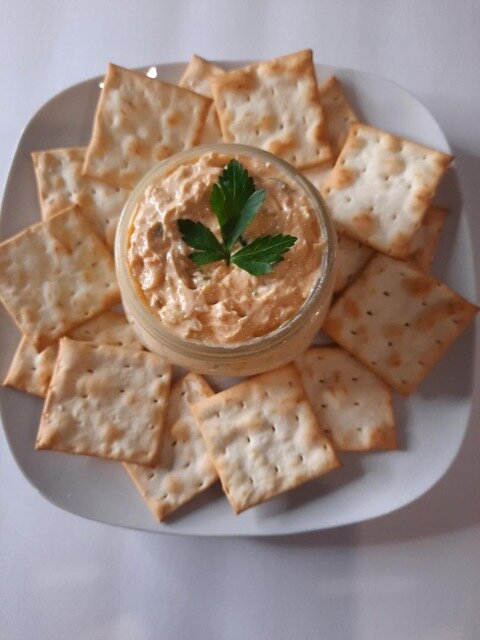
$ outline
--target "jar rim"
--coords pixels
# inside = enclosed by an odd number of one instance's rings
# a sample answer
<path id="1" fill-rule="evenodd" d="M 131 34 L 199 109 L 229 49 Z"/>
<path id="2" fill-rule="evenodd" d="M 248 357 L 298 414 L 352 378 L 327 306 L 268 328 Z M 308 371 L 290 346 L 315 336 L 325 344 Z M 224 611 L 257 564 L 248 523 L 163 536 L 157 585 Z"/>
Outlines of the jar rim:
<path id="1" fill-rule="evenodd" d="M 294 167 L 284 160 L 266 151 L 251 146 L 232 143 L 217 143 L 190 148 L 174 154 L 151 169 L 138 183 L 129 196 L 123 208 L 116 232 L 114 253 L 118 281 L 127 286 L 121 288 L 122 295 L 130 312 L 136 315 L 143 328 L 155 340 L 184 355 L 199 357 L 207 361 L 240 358 L 255 350 L 256 356 L 284 342 L 302 326 L 323 300 L 325 295 L 329 296 L 333 287 L 335 253 L 336 255 L 336 232 L 332 221 L 322 197 L 312 184 Z M 222 155 L 258 157 L 280 169 L 302 189 L 313 203 L 324 244 L 318 277 L 307 298 L 296 314 L 288 321 L 267 334 L 236 343 L 226 344 L 207 343 L 183 338 L 168 329 L 151 307 L 139 294 L 137 286 L 128 267 L 127 253 L 131 226 L 136 212 L 136 208 L 147 187 L 160 176 L 180 164 L 210 153 Z"/>

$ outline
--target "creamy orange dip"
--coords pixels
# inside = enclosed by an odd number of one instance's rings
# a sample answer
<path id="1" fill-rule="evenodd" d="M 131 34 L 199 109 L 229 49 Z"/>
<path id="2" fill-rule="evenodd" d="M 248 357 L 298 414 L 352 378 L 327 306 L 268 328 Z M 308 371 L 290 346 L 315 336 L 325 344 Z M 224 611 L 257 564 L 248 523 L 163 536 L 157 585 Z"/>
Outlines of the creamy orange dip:
<path id="1" fill-rule="evenodd" d="M 271 333 L 296 315 L 309 296 L 318 278 L 323 242 L 314 207 L 307 194 L 287 176 L 265 161 L 241 156 L 236 156 L 253 178 L 257 189 L 266 188 L 267 194 L 263 207 L 243 235 L 247 242 L 266 234 L 290 234 L 297 238 L 295 245 L 284 256 L 284 261 L 274 266 L 271 275 L 253 276 L 236 266 L 221 261 L 198 267 L 188 257 L 192 250 L 182 239 L 177 227 L 177 219 L 188 218 L 204 223 L 220 238 L 219 225 L 209 203 L 211 189 L 230 157 L 210 153 L 193 162 L 181 164 L 149 186 L 138 204 L 131 223 L 128 250 L 128 267 L 135 283 L 144 300 L 169 330 L 183 339 L 218 345 L 240 343 Z"/>

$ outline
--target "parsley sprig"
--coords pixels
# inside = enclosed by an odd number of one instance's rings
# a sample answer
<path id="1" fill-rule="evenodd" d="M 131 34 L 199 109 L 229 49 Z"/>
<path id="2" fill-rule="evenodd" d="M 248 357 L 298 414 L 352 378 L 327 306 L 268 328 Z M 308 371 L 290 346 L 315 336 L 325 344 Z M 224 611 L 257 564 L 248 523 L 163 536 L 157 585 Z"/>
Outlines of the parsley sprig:
<path id="1" fill-rule="evenodd" d="M 283 260 L 283 255 L 296 243 L 297 237 L 282 234 L 259 236 L 248 244 L 241 236 L 263 206 L 266 194 L 266 189 L 256 190 L 253 179 L 239 161 L 231 159 L 216 183 L 212 186 L 210 197 L 210 203 L 219 224 L 222 241 L 221 243 L 210 229 L 201 223 L 188 219 L 181 219 L 176 222 L 184 241 L 195 250 L 188 257 L 199 266 L 223 260 L 228 264 L 233 264 L 255 276 L 271 273 L 274 265 Z M 243 248 L 234 250 L 239 243 Z"/>

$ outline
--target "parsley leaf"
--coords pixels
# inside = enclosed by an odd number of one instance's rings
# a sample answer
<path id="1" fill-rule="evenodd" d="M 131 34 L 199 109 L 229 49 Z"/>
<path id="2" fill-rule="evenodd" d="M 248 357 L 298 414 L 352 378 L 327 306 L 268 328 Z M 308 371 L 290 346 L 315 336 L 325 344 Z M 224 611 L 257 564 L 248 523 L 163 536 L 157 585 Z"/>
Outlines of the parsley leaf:
<path id="1" fill-rule="evenodd" d="M 242 234 L 255 217 L 263 205 L 266 195 L 266 189 L 256 190 L 253 179 L 239 161 L 232 159 L 223 171 L 217 183 L 213 185 L 210 195 L 210 204 L 219 224 L 222 242 L 202 223 L 187 219 L 177 220 L 178 227 L 183 239 L 188 245 L 197 250 L 190 254 L 189 258 L 199 266 L 225 259 L 228 264 L 232 263 L 254 275 L 263 275 L 272 271 L 272 266 L 283 259 L 281 255 L 292 247 L 296 240 L 293 236 L 281 235 L 259 237 L 249 244 L 242 238 Z M 244 247 L 232 255 L 232 250 L 238 241 Z"/>
<path id="2" fill-rule="evenodd" d="M 264 275 L 272 272 L 272 266 L 277 263 L 283 261 L 282 255 L 290 249 L 295 243 L 297 238 L 290 235 L 280 235 L 271 235 L 261 236 L 257 238 L 252 242 L 235 253 L 231 258 L 231 262 L 235 264 L 253 275 Z"/>
<path id="3" fill-rule="evenodd" d="M 189 258 L 198 265 L 206 264 L 228 258 L 229 256 L 222 244 L 217 239 L 210 229 L 201 223 L 188 219 L 179 219 L 177 224 L 183 240 L 191 247 L 199 251 L 190 253 Z"/>

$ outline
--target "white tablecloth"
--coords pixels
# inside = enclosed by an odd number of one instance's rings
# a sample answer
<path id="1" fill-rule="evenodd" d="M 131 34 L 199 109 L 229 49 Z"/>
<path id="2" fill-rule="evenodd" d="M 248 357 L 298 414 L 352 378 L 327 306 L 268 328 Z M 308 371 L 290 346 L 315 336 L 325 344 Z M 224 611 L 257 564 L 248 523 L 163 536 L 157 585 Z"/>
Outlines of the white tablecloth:
<path id="1" fill-rule="evenodd" d="M 24 481 L 0 435 L 0 639 L 5 640 L 77 640 L 288 639 L 304 638 L 418 640 L 478 639 L 480 635 L 480 429 L 480 403 L 476 400 L 471 427 L 461 452 L 453 467 L 431 492 L 407 508 L 379 520 L 339 530 L 286 539 L 262 540 L 181 538 L 116 529 L 75 517 L 48 504 Z M 66 86 L 102 72 L 108 59 L 132 67 L 158 62 L 187 60 L 192 52 L 216 59 L 263 58 L 310 46 L 319 61 L 373 72 L 400 83 L 422 100 L 439 121 L 454 147 L 464 198 L 477 248 L 480 240 L 480 6 L 476 0 L 256 1 L 161 0 L 71 1 L 4 0 L 0 4 L 0 141 L 0 185 L 4 185 L 20 132 L 40 105 Z"/>

